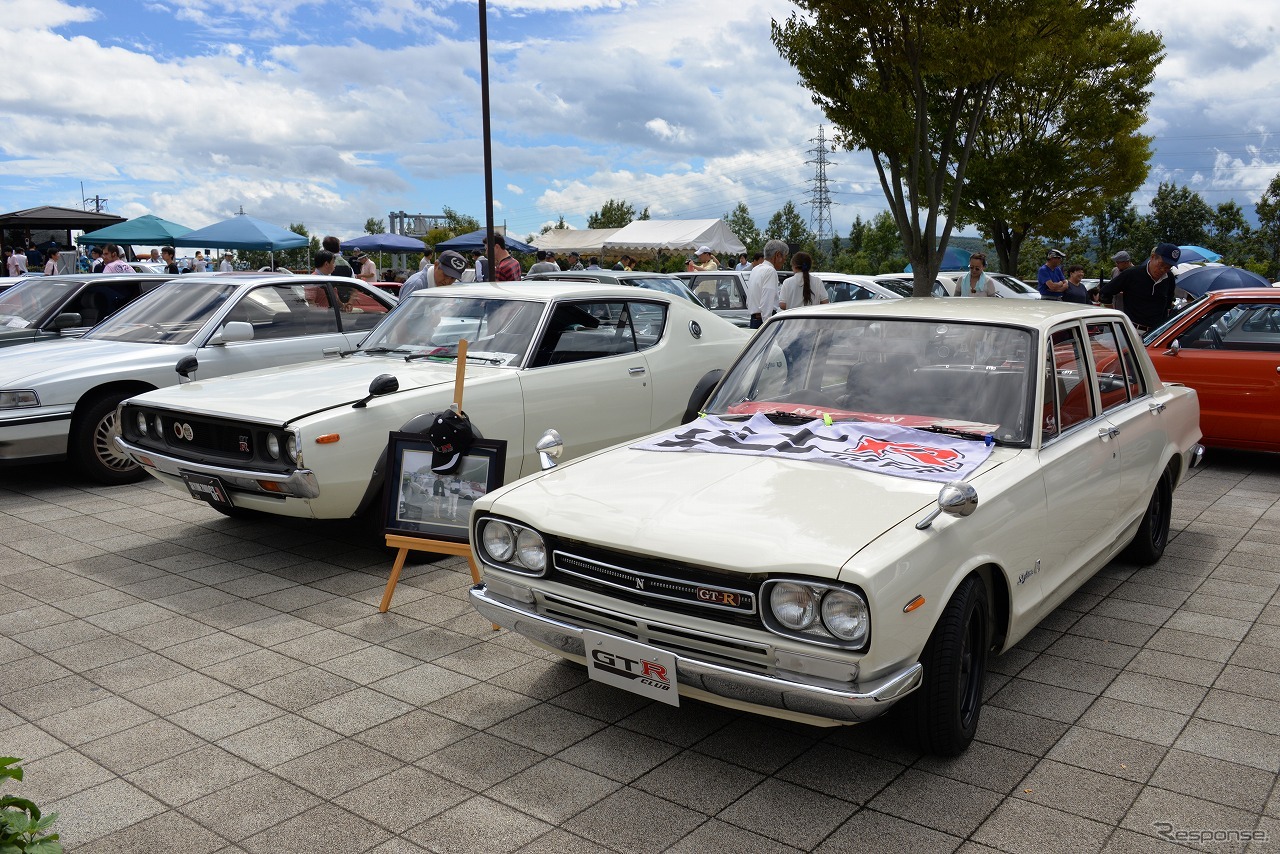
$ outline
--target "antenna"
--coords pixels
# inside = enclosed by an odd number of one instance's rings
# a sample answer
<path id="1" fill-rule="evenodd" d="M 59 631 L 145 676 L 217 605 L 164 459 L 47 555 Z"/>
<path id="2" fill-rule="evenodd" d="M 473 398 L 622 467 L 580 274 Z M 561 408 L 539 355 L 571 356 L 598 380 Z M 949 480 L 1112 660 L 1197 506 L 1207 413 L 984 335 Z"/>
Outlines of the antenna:
<path id="1" fill-rule="evenodd" d="M 827 158 L 827 143 L 824 126 L 820 124 L 817 137 L 809 141 L 815 146 L 807 152 L 811 157 L 806 163 L 815 165 L 815 173 L 809 193 L 809 204 L 811 209 L 810 224 L 815 237 L 815 242 L 820 251 L 826 251 L 824 246 L 829 247 L 832 236 L 833 225 L 831 213 L 832 202 L 829 195 L 826 170 L 829 162 Z"/>

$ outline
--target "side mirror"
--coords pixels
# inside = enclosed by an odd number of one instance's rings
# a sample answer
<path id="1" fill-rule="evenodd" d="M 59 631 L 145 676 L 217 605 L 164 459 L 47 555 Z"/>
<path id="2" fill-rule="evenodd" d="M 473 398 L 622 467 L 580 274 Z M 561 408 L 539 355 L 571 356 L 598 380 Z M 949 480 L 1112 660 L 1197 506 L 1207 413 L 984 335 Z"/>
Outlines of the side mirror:
<path id="1" fill-rule="evenodd" d="M 941 512 L 958 517 L 966 517 L 972 514 L 978 505 L 978 496 L 975 488 L 970 484 L 963 482 L 953 482 L 944 485 L 940 490 L 935 509 L 927 516 L 918 522 L 915 527 L 919 530 L 927 529 Z"/>
<path id="2" fill-rule="evenodd" d="M 1175 338 L 1171 343 L 1169 347 L 1162 355 L 1172 356 L 1176 356 L 1179 354 L 1181 347 L 1179 340 Z"/>
<path id="3" fill-rule="evenodd" d="M 541 469 L 545 471 L 555 467 L 563 452 L 563 439 L 555 429 L 548 429 L 538 441 L 535 447 L 539 454 Z"/>
<path id="4" fill-rule="evenodd" d="M 82 314 L 71 312 L 57 314 L 52 323 L 52 328 L 56 331 L 60 333 L 64 330 L 70 328 L 78 327 L 82 325 Z"/>
<path id="5" fill-rule="evenodd" d="M 379 374 L 370 383 L 367 396 L 353 404 L 353 408 L 365 408 L 369 400 L 375 397 L 393 393 L 398 391 L 399 385 L 398 380 L 393 374 Z"/>
<path id="6" fill-rule="evenodd" d="M 178 360 L 175 367 L 175 371 L 184 379 L 190 379 L 190 374 L 198 370 L 199 365 L 198 360 L 194 355 L 187 355 Z"/>
<path id="7" fill-rule="evenodd" d="M 254 330 L 251 323 L 240 321 L 232 321 L 226 323 L 210 340 L 210 344 L 224 344 L 248 341 L 254 339 Z"/>

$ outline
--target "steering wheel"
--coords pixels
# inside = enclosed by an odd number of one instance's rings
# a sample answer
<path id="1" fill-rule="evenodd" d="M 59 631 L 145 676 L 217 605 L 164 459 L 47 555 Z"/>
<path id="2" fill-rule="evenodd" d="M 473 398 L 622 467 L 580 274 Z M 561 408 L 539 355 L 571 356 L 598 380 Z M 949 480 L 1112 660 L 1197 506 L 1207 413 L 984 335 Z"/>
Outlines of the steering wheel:
<path id="1" fill-rule="evenodd" d="M 1211 325 L 1208 330 L 1211 338 L 1211 349 L 1224 349 L 1224 344 L 1222 336 L 1215 326 Z"/>

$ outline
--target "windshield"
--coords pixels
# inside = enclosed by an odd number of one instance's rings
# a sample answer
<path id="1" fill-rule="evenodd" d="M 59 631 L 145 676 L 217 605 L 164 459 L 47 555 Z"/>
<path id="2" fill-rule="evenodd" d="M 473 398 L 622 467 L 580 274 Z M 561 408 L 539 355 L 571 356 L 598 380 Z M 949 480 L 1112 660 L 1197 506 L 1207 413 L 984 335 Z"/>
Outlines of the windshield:
<path id="1" fill-rule="evenodd" d="M 182 345 L 189 343 L 214 315 L 235 294 L 238 285 L 230 283 L 206 280 L 171 281 L 123 308 L 86 335 L 86 339 L 142 343 Z"/>
<path id="2" fill-rule="evenodd" d="M 754 340 L 705 408 L 708 414 L 745 417 L 760 412 L 778 417 L 810 419 L 830 415 L 833 420 L 871 421 L 982 437 L 990 434 L 998 444 L 1025 445 L 1030 439 L 1030 399 L 1033 388 L 1028 362 L 1034 346 L 1030 331 L 994 325 L 945 323 L 884 318 L 824 317 L 787 319 L 771 323 Z"/>
<path id="3" fill-rule="evenodd" d="M 360 352 L 372 355 L 393 355 L 451 360 L 456 358 L 458 340 L 468 340 L 468 360 L 522 367 L 545 306 L 543 302 L 505 298 L 453 297 L 445 295 L 445 289 L 414 293 L 405 300 L 370 335 L 360 347 Z"/>
<path id="4" fill-rule="evenodd" d="M 80 286 L 81 282 L 56 281 L 33 279 L 18 284 L 4 291 L 0 296 L 0 328 L 15 329 L 29 328 L 39 322 L 41 318 L 55 307 L 65 301 L 73 290 Z"/>

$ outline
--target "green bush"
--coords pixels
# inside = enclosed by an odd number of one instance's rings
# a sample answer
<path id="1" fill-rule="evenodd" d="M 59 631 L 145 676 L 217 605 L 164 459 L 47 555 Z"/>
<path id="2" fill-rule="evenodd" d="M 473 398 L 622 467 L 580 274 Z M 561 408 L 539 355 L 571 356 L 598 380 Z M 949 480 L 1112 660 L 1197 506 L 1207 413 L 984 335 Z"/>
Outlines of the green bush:
<path id="1" fill-rule="evenodd" d="M 45 833 L 58 817 L 56 813 L 44 816 L 36 805 L 28 799 L 7 795 L 0 798 L 0 854 L 64 854 L 58 833 Z M 20 759 L 13 757 L 0 757 L 0 782 L 8 778 L 19 781 L 23 780 L 23 769 L 18 766 Z"/>

